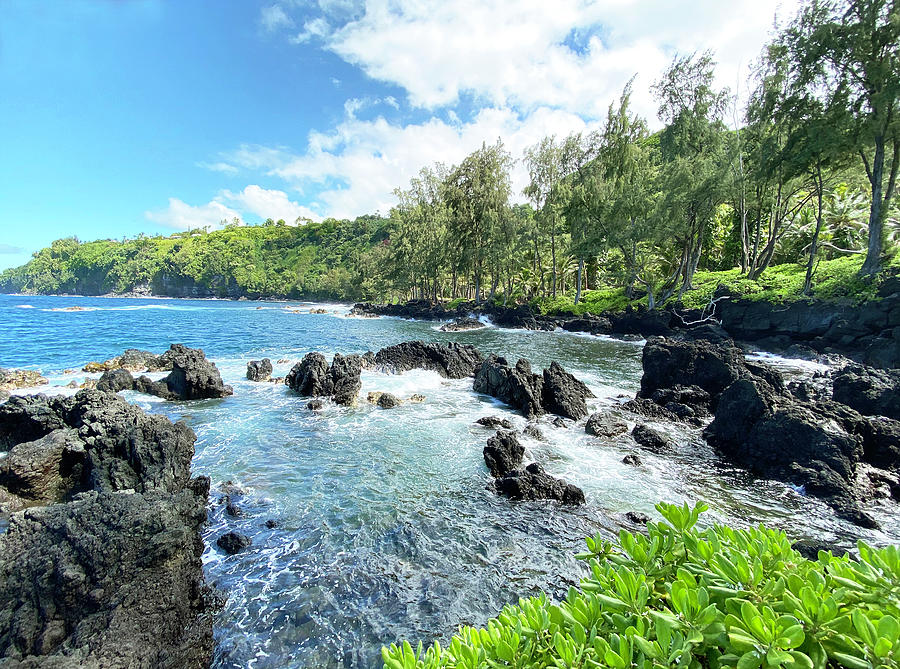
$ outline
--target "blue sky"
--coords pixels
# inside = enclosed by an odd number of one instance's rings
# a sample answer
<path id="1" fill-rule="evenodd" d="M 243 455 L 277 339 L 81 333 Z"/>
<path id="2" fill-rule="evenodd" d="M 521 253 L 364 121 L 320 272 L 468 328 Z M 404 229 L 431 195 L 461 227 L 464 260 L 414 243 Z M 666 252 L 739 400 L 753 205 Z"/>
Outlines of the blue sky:
<path id="1" fill-rule="evenodd" d="M 701 0 L 684 4 L 670 0 L 516 0 L 418 0 L 200 1 L 0 0 L 0 269 L 26 262 L 31 253 L 57 238 L 76 234 L 81 240 L 173 232 L 236 217 L 251 224 L 267 218 L 312 219 L 390 210 L 393 188 L 405 185 L 420 167 L 439 161 L 453 164 L 484 142 L 502 138 L 514 157 L 545 135 L 582 131 L 595 125 L 629 78 L 637 73 L 635 105 L 652 123 L 655 106 L 647 88 L 676 53 L 712 48 L 718 57 L 720 83 L 736 89 L 778 15 L 785 19 L 795 10 L 793 0 Z M 519 166 L 512 177 L 517 194 L 525 182 Z"/>

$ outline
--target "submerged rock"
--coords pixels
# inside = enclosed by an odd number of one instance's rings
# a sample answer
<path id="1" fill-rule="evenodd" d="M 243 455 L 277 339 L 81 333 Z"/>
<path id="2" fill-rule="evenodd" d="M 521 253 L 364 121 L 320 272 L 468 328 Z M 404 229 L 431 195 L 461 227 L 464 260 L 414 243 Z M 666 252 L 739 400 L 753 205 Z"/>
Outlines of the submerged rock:
<path id="1" fill-rule="evenodd" d="M 246 535 L 236 532 L 229 532 L 217 538 L 216 543 L 225 553 L 233 555 L 243 550 L 252 544 L 252 540 Z"/>
<path id="2" fill-rule="evenodd" d="M 528 423 L 523 430 L 523 435 L 538 441 L 545 441 L 546 438 L 543 432 L 537 425 L 533 423 Z"/>
<path id="3" fill-rule="evenodd" d="M 671 450 L 673 446 L 672 442 L 663 434 L 657 430 L 650 427 L 645 424 L 638 424 L 633 429 L 631 434 L 635 441 L 641 446 L 654 453 L 664 453 Z"/>
<path id="4" fill-rule="evenodd" d="M 507 419 L 496 416 L 486 416 L 476 420 L 475 423 L 482 426 L 492 429 L 502 428 L 508 430 L 512 430 L 514 426 L 513 426 L 512 422 Z"/>
<path id="5" fill-rule="evenodd" d="M 635 454 L 626 454 L 622 460 L 622 463 L 631 466 L 641 466 L 642 462 L 639 456 Z"/>
<path id="6" fill-rule="evenodd" d="M 396 396 L 390 393 L 382 393 L 379 397 L 376 403 L 380 408 L 387 409 L 396 407 L 400 405 L 401 403 L 400 399 Z"/>
<path id="7" fill-rule="evenodd" d="M 625 420 L 609 412 L 598 412 L 590 415 L 585 425 L 585 433 L 606 438 L 612 438 L 628 431 L 628 425 Z"/>
<path id="8" fill-rule="evenodd" d="M 273 371 L 273 367 L 270 358 L 264 358 L 261 360 L 251 360 L 247 365 L 246 378 L 251 381 L 262 382 L 270 380 Z"/>

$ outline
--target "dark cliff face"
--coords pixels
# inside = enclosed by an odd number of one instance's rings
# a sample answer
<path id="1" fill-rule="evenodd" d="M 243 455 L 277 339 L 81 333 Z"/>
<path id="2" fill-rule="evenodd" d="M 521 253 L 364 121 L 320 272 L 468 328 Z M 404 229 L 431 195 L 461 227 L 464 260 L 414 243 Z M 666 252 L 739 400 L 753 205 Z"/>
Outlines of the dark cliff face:
<path id="1" fill-rule="evenodd" d="M 725 330 L 736 339 L 761 343 L 763 347 L 784 348 L 794 343 L 806 344 L 817 351 L 845 353 L 870 366 L 885 368 L 900 368 L 900 294 L 896 280 L 885 283 L 878 298 L 860 305 L 839 305 L 817 301 L 792 303 L 785 305 L 744 300 L 723 300 L 718 306 L 717 313 Z"/>

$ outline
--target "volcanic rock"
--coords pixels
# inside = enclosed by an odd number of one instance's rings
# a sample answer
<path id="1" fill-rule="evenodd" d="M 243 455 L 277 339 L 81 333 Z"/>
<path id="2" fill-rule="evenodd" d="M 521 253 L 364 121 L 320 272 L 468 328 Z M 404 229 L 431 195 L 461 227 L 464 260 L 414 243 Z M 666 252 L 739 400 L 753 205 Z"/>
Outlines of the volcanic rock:
<path id="1" fill-rule="evenodd" d="M 543 370 L 542 400 L 545 411 L 576 420 L 588 415 L 585 399 L 595 397 L 585 384 L 566 371 L 554 360 L 548 369 Z"/>
<path id="2" fill-rule="evenodd" d="M 273 370 L 272 362 L 268 357 L 261 360 L 251 360 L 247 365 L 246 378 L 252 381 L 261 382 L 268 381 L 271 377 Z"/>
<path id="3" fill-rule="evenodd" d="M 415 369 L 422 369 L 436 372 L 445 378 L 457 379 L 472 376 L 483 359 L 482 354 L 472 346 L 453 342 L 448 344 L 426 343 L 419 341 L 408 341 L 381 349 L 375 356 L 375 365 L 391 373 L 401 373 Z"/>

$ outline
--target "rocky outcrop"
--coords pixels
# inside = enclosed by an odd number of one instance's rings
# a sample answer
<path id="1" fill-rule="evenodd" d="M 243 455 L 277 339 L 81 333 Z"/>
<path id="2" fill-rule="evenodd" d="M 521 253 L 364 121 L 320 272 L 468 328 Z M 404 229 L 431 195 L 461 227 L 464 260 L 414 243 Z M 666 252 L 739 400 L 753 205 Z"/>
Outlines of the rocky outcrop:
<path id="1" fill-rule="evenodd" d="M 334 386 L 332 397 L 335 403 L 342 405 L 349 405 L 354 403 L 361 388 L 361 360 L 359 355 L 352 355 L 344 356 L 340 354 L 335 354 L 330 370 Z"/>
<path id="2" fill-rule="evenodd" d="M 172 369 L 173 354 L 164 354 L 159 356 L 149 351 L 134 349 L 126 349 L 121 355 L 108 359 L 103 362 L 90 362 L 83 367 L 84 372 L 101 372 L 122 369 L 132 372 L 147 372 L 168 371 Z"/>
<path id="3" fill-rule="evenodd" d="M 529 362 L 521 358 L 512 368 L 505 358 L 491 355 L 477 368 L 473 385 L 473 391 L 492 396 L 520 410 L 525 417 L 533 418 L 549 412 L 561 416 L 577 420 L 587 415 L 586 398 L 595 397 L 585 384 L 566 371 L 556 362 L 552 362 L 550 368 L 544 370 L 542 375 L 533 373 Z"/>
<path id="4" fill-rule="evenodd" d="M 548 369 L 543 370 L 542 400 L 545 411 L 575 420 L 582 418 L 588 414 L 586 399 L 595 397 L 585 384 L 563 369 L 559 362 L 553 361 Z"/>
<path id="5" fill-rule="evenodd" d="M 308 354 L 288 372 L 285 378 L 285 384 L 302 396 L 331 396 L 333 389 L 333 383 L 329 369 L 329 364 L 325 356 L 317 352 L 313 352 Z"/>
<path id="6" fill-rule="evenodd" d="M 674 398 L 674 393 L 678 393 L 678 398 L 684 403 L 696 398 L 708 406 L 712 397 L 717 397 L 728 386 L 746 373 L 743 352 L 732 344 L 716 345 L 707 341 L 680 341 L 662 338 L 651 338 L 642 351 L 642 369 L 641 387 L 638 397 L 652 399 L 662 406 Z"/>
<path id="7" fill-rule="evenodd" d="M 485 324 L 476 319 L 468 317 L 461 317 L 440 327 L 440 330 L 444 332 L 457 332 L 475 330 L 484 328 Z"/>
<path id="8" fill-rule="evenodd" d="M 897 469 L 900 465 L 900 423 L 884 418 L 867 418 L 847 406 L 828 400 L 805 402 L 788 393 L 774 389 L 761 379 L 739 379 L 723 392 L 719 400 L 715 418 L 703 434 L 715 448 L 732 462 L 764 476 L 789 481 L 801 486 L 809 494 L 823 498 L 848 520 L 866 526 L 874 526 L 874 521 L 858 507 L 860 492 L 856 486 L 858 467 L 865 461 L 882 468 Z"/>
<path id="9" fill-rule="evenodd" d="M 232 387 L 224 384 L 216 365 L 206 359 L 204 352 L 200 349 L 192 349 L 180 344 L 173 344 L 167 352 L 161 356 L 171 367 L 170 373 L 161 380 L 155 381 L 144 375 L 135 379 L 124 367 L 104 372 L 97 384 L 97 390 L 114 393 L 124 390 L 132 390 L 161 397 L 168 400 L 187 400 L 221 398 L 234 394 Z"/>
<path id="10" fill-rule="evenodd" d="M 361 387 L 362 358 L 358 355 L 347 355 L 336 354 L 330 366 L 324 356 L 316 351 L 305 355 L 303 360 L 292 368 L 285 378 L 285 384 L 301 396 L 324 397 L 331 397 L 335 403 L 345 405 L 354 404 Z"/>
<path id="11" fill-rule="evenodd" d="M 573 505 L 580 505 L 585 503 L 585 497 L 583 491 L 578 487 L 563 480 L 553 477 L 546 473 L 541 465 L 537 463 L 531 463 L 523 470 L 516 470 L 500 478 L 496 479 L 495 484 L 497 492 L 513 500 L 554 500 L 564 504 Z"/>
<path id="12" fill-rule="evenodd" d="M 25 388 L 48 384 L 48 380 L 42 376 L 40 372 L 32 370 L 0 368 L 0 391 L 8 392 L 19 388 Z"/>
<path id="13" fill-rule="evenodd" d="M 419 341 L 408 341 L 381 349 L 375 356 L 375 367 L 391 373 L 401 373 L 415 369 L 422 369 L 436 372 L 445 378 L 458 379 L 472 376 L 483 359 L 482 354 L 473 346 L 453 342 L 448 344 L 426 343 Z"/>
<path id="14" fill-rule="evenodd" d="M 473 390 L 496 398 L 520 410 L 525 417 L 532 418 L 545 413 L 542 402 L 543 376 L 532 373 L 530 363 L 522 358 L 512 368 L 505 358 L 492 355 L 481 363 L 476 372 L 473 385 Z"/>
<path id="15" fill-rule="evenodd" d="M 500 494 L 514 500 L 539 500 L 550 499 L 566 504 L 576 505 L 585 503 L 584 493 L 580 488 L 547 474 L 539 464 L 533 463 L 522 469 L 524 448 L 519 442 L 514 432 L 508 431 L 499 433 L 489 439 L 483 451 L 485 462 L 494 479 L 494 488 Z"/>
<path id="16" fill-rule="evenodd" d="M 172 364 L 172 371 L 163 380 L 172 398 L 185 400 L 219 398 L 233 394 L 233 389 L 223 383 L 219 372 L 214 363 L 208 361 L 201 349 L 192 349 L 180 344 L 173 344 L 170 348 Z"/>
<path id="17" fill-rule="evenodd" d="M 900 420 L 900 370 L 880 370 L 868 368 L 858 365 L 848 365 L 833 376 L 833 399 L 849 406 L 864 415 L 878 415 Z"/>
<path id="18" fill-rule="evenodd" d="M 524 454 L 524 448 L 519 442 L 514 432 L 499 432 L 488 440 L 483 450 L 483 456 L 486 464 L 493 477 L 498 478 L 508 474 L 521 466 Z"/>
<path id="19" fill-rule="evenodd" d="M 247 365 L 246 378 L 251 381 L 260 382 L 270 381 L 273 371 L 273 367 L 270 358 L 264 358 L 261 360 L 251 360 Z"/>
<path id="20" fill-rule="evenodd" d="M 670 415 L 696 422 L 708 411 L 714 411 L 715 417 L 703 435 L 727 461 L 765 477 L 791 482 L 803 488 L 806 493 L 823 498 L 843 516 L 859 524 L 870 526 L 875 522 L 858 507 L 862 492 L 857 485 L 858 466 L 863 460 L 877 467 L 898 468 L 900 424 L 886 418 L 877 420 L 864 417 L 850 407 L 831 400 L 812 390 L 787 389 L 777 370 L 747 361 L 731 343 L 717 344 L 702 340 L 690 341 L 651 338 L 643 353 L 644 374 L 638 399 L 623 406 L 653 415 L 648 399 Z M 631 434 L 639 444 L 657 453 L 668 450 L 665 436 L 639 424 Z M 864 394 L 859 386 L 880 387 L 858 370 L 850 369 L 841 383 L 858 388 L 854 401 Z M 876 403 L 881 396 L 874 392 L 871 400 Z M 890 376 L 876 373 L 879 382 Z"/>
<path id="21" fill-rule="evenodd" d="M 96 389 L 105 392 L 115 393 L 125 390 L 135 390 L 135 380 L 129 371 L 122 369 L 116 369 L 104 372 L 97 383 Z"/>
<path id="22" fill-rule="evenodd" d="M 186 425 L 148 414 L 116 397 L 100 391 L 82 391 L 72 397 L 35 396 L 5 405 L 0 424 L 10 450 L 0 472 L 0 498 L 13 496 L 31 508 L 11 514 L 8 531 L 0 537 L 0 602 L 7 602 L 0 611 L 0 663 L 12 667 L 93 667 L 208 666 L 213 651 L 212 616 L 218 602 L 203 581 L 201 526 L 205 522 L 209 480 L 189 478 L 195 435 Z"/>

